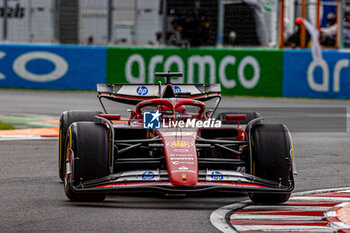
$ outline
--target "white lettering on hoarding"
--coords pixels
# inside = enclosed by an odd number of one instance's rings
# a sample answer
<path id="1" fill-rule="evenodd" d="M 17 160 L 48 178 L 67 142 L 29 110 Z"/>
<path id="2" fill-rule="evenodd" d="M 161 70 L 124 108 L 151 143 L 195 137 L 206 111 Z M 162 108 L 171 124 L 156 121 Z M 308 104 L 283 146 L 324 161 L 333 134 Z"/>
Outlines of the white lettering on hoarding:
<path id="1" fill-rule="evenodd" d="M 0 73 L 0 80 L 2 80 L 6 78 L 6 76 L 2 73 Z M 6 54 L 7 53 L 1 52 L 0 53 L 0 59 L 2 59 Z"/>
<path id="2" fill-rule="evenodd" d="M 213 57 L 208 55 L 204 56 L 195 55 L 188 58 L 188 77 L 187 82 L 190 83 L 194 83 L 194 67 L 197 63 L 199 72 L 198 73 L 198 79 L 199 77 L 198 83 L 205 83 L 205 75 L 206 65 L 210 66 L 209 67 L 210 84 L 216 83 L 216 76 L 215 74 L 216 70 L 216 66 L 215 61 Z"/>
<path id="3" fill-rule="evenodd" d="M 163 61 L 163 56 L 161 55 L 157 55 L 152 57 L 149 63 L 148 70 L 149 71 L 148 76 L 148 83 L 153 84 L 154 82 L 154 78 L 155 68 L 157 64 L 161 64 Z M 132 72 L 130 71 L 132 70 L 128 71 L 128 72 Z M 129 75 L 128 73 L 127 75 Z"/>
<path id="4" fill-rule="evenodd" d="M 228 89 L 232 89 L 237 86 L 237 81 L 233 79 L 238 77 L 239 82 L 245 89 L 252 89 L 258 84 L 260 77 L 260 66 L 257 60 L 252 56 L 246 56 L 238 63 L 237 76 L 230 74 L 230 75 L 226 73 L 226 68 L 230 65 L 235 66 L 237 59 L 233 56 L 229 55 L 217 61 L 212 56 L 208 55 L 201 56 L 199 55 L 194 55 L 187 58 L 187 74 L 180 78 L 173 79 L 173 83 L 196 83 L 194 82 L 195 74 L 195 68 L 198 67 L 198 83 L 203 83 L 208 82 L 205 80 L 206 74 L 209 74 L 209 83 L 216 83 L 217 81 L 216 73 L 218 69 L 219 80 L 223 87 Z M 144 83 L 146 80 L 145 70 L 147 65 L 148 71 L 147 75 L 148 77 L 147 82 L 154 84 L 154 74 L 157 66 L 161 66 L 163 71 L 169 71 L 175 65 L 179 72 L 185 72 L 185 64 L 182 57 L 175 55 L 170 56 L 164 60 L 164 55 L 155 55 L 150 59 L 148 64 L 145 63 L 145 60 L 141 54 L 134 54 L 129 56 L 125 65 L 125 70 L 126 80 L 130 83 Z M 253 77 L 251 78 L 245 77 L 244 71 L 247 66 L 251 66 L 253 69 Z M 138 66 L 138 74 L 132 73 L 133 67 Z M 186 82 L 184 77 L 187 76 Z M 218 62 L 218 67 L 215 63 Z"/>
<path id="5" fill-rule="evenodd" d="M 237 85 L 236 84 L 235 80 L 231 79 L 232 80 L 228 80 L 226 74 L 226 68 L 230 63 L 230 65 L 234 65 L 236 61 L 236 58 L 233 56 L 226 56 L 221 60 L 219 68 L 219 76 L 221 84 L 227 88 L 233 88 Z"/>
<path id="6" fill-rule="evenodd" d="M 312 61 L 308 68 L 307 73 L 307 80 L 309 85 L 312 90 L 320 92 L 327 92 L 329 89 L 329 71 L 328 64 L 323 60 L 318 64 L 314 61 Z M 314 79 L 314 74 L 313 76 L 314 71 L 317 66 L 321 67 L 322 69 L 322 82 L 320 83 L 316 83 Z"/>
<path id="7" fill-rule="evenodd" d="M 313 91 L 320 92 L 329 92 L 330 90 L 330 82 L 329 67 L 326 61 L 322 60 L 319 64 L 313 61 L 310 64 L 307 71 L 307 81 L 309 86 Z M 349 67 L 349 60 L 347 59 L 342 59 L 336 62 L 333 73 L 333 92 L 340 92 L 340 77 L 341 71 L 345 68 Z M 316 68 L 316 67 L 320 67 L 322 70 L 322 78 L 320 83 L 315 82 L 314 72 Z"/>
<path id="8" fill-rule="evenodd" d="M 145 83 L 145 64 L 144 60 L 142 56 L 138 54 L 132 54 L 128 59 L 126 63 L 125 69 L 126 79 L 129 83 Z M 139 72 L 138 77 L 133 76 L 132 71 L 132 66 L 137 63 Z"/>
<path id="9" fill-rule="evenodd" d="M 347 59 L 343 59 L 339 61 L 338 61 L 335 66 L 334 70 L 333 81 L 333 91 L 335 92 L 339 92 L 340 90 L 340 74 L 342 69 L 348 67 L 349 65 L 349 60 Z"/>
<path id="10" fill-rule="evenodd" d="M 250 89 L 254 88 L 257 84 L 259 80 L 260 76 L 260 67 L 257 61 L 254 57 L 250 56 L 246 56 L 240 63 L 238 69 L 238 73 L 240 82 L 244 88 L 249 89 Z M 249 80 L 247 80 L 244 74 L 244 69 L 249 65 L 250 65 L 253 67 L 254 73 L 253 77 Z"/>
<path id="11" fill-rule="evenodd" d="M 47 82 L 56 80 L 62 77 L 67 73 L 68 69 L 68 65 L 64 58 L 56 54 L 48 52 L 30 52 L 21 55 L 14 61 L 13 65 L 13 69 L 16 74 L 22 78 L 30 81 L 37 82 Z M 27 70 L 26 66 L 28 62 L 36 59 L 40 59 L 47 60 L 53 63 L 55 66 L 54 70 L 49 73 L 45 74 L 35 74 Z"/>

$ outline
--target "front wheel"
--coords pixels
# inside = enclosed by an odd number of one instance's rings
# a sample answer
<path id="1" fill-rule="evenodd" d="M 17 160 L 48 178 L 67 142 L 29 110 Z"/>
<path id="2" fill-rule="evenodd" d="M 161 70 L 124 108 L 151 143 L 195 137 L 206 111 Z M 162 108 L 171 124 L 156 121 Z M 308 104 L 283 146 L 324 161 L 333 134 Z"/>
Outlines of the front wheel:
<path id="1" fill-rule="evenodd" d="M 250 137 L 252 148 L 252 156 L 251 167 L 247 169 L 251 174 L 260 178 L 277 182 L 284 186 L 289 187 L 294 184 L 292 169 L 293 163 L 293 148 L 290 134 L 288 129 L 282 124 L 259 124 L 252 127 Z M 252 201 L 257 204 L 276 204 L 286 202 L 289 198 L 291 194 L 290 192 L 286 193 L 268 193 L 250 192 L 249 196 Z"/>
<path id="2" fill-rule="evenodd" d="M 109 172 L 108 166 L 109 156 L 109 137 L 108 130 L 102 123 L 86 122 L 78 122 L 71 124 L 68 131 L 67 150 L 67 154 L 65 182 L 64 186 L 66 195 L 71 201 L 83 202 L 90 201 L 98 202 L 103 201 L 106 197 L 106 193 L 82 193 L 74 192 L 73 187 L 78 185 L 82 182 L 108 176 Z"/>
<path id="3" fill-rule="evenodd" d="M 103 112 L 95 111 L 86 111 L 77 110 L 73 111 L 64 111 L 60 117 L 59 132 L 59 141 L 58 162 L 58 166 L 59 176 L 62 181 L 64 180 L 65 173 L 66 151 L 66 142 L 67 132 L 70 125 L 75 122 L 84 121 L 98 122 L 100 121 L 94 117 L 97 116 Z"/>

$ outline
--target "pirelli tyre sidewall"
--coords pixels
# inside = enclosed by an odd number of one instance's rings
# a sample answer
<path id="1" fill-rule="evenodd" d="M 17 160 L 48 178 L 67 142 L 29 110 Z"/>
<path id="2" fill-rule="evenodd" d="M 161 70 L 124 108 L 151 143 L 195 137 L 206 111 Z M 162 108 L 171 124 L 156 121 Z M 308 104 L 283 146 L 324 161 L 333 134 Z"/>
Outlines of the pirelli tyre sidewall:
<path id="1" fill-rule="evenodd" d="M 294 184 L 293 173 L 293 147 L 291 137 L 289 131 L 285 125 L 281 124 L 257 124 L 252 127 L 250 136 L 252 151 L 252 158 L 251 165 L 252 169 L 251 174 L 264 179 L 278 182 L 282 185 L 289 187 Z M 257 204 L 273 204 L 282 203 L 288 200 L 291 193 L 265 193 L 253 192 L 248 194 L 252 201 Z"/>
<path id="2" fill-rule="evenodd" d="M 90 194 L 74 192 L 72 187 L 78 185 L 82 182 L 100 178 L 107 176 L 109 173 L 109 131 L 104 124 L 91 122 L 76 122 L 70 125 L 68 132 L 66 172 L 65 179 L 65 184 L 64 186 L 67 197 L 72 201 L 103 201 L 107 195 L 103 193 Z"/>
<path id="3" fill-rule="evenodd" d="M 67 132 L 70 125 L 75 122 L 83 121 L 87 121 L 98 122 L 98 120 L 94 117 L 97 116 L 102 113 L 99 111 L 66 111 L 61 114 L 60 118 L 59 131 L 59 143 L 58 160 L 58 164 L 59 176 L 62 181 L 64 180 L 65 170 L 64 163 L 65 165 L 66 155 L 66 146 L 65 144 L 67 140 Z"/>

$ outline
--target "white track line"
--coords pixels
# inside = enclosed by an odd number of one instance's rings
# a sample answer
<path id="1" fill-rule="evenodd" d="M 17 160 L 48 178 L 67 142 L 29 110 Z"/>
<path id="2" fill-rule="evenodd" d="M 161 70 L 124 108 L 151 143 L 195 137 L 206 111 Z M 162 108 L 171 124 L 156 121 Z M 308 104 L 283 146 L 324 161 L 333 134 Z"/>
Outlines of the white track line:
<path id="1" fill-rule="evenodd" d="M 336 192 L 350 190 L 350 187 L 344 187 L 340 188 L 335 188 L 323 189 L 315 190 L 300 192 L 292 194 L 292 197 L 301 196 L 303 196 L 313 194 L 329 192 Z"/>
<path id="2" fill-rule="evenodd" d="M 343 229 L 350 229 L 350 226 L 343 222 L 331 222 L 331 227 L 332 225 L 334 230 L 334 228 Z"/>
<path id="3" fill-rule="evenodd" d="M 236 233 L 237 231 L 233 229 L 231 224 L 229 225 L 226 221 L 226 215 L 227 215 L 233 210 L 237 209 L 241 209 L 250 203 L 252 203 L 249 201 L 243 201 L 243 202 L 227 205 L 220 208 L 213 212 L 210 216 L 210 220 L 212 224 L 213 225 L 219 230 L 226 233 Z"/>
<path id="4" fill-rule="evenodd" d="M 238 232 L 243 231 L 294 231 L 306 231 L 325 232 L 335 232 L 335 229 L 327 226 L 298 226 L 292 225 L 294 226 L 286 225 L 235 225 L 235 229 L 236 228 Z"/>
<path id="5" fill-rule="evenodd" d="M 58 137 L 45 137 L 29 135 L 11 135 L 9 136 L 0 136 L 0 141 L 4 141 L 17 140 L 58 140 Z"/>
<path id="6" fill-rule="evenodd" d="M 254 205 L 243 208 L 246 210 L 285 210 L 301 210 L 320 211 L 325 211 L 330 209 L 332 207 L 316 206 L 293 206 L 287 205 L 289 206 L 275 205 L 262 205 L 260 206 Z"/>
<path id="7" fill-rule="evenodd" d="M 350 202 L 345 202 L 341 203 L 335 206 L 336 207 L 343 207 L 349 204 L 350 204 Z"/>
<path id="8" fill-rule="evenodd" d="M 319 221 L 324 220 L 324 217 L 322 216 L 308 216 L 288 215 L 271 215 L 247 214 L 232 214 L 230 218 L 231 220 L 240 219 L 248 219 L 257 220 L 255 219 L 262 220 L 292 220 L 290 221 L 298 220 L 315 221 Z"/>
<path id="9" fill-rule="evenodd" d="M 323 197 L 308 196 L 304 197 L 294 197 L 289 200 L 298 201 L 321 201 L 338 202 L 349 202 L 350 200 L 350 198 L 334 197 Z"/>
<path id="10" fill-rule="evenodd" d="M 223 232 L 229 232 L 227 233 L 238 232 L 233 229 L 232 225 L 226 222 L 226 217 L 230 217 L 232 219 L 242 219 L 242 217 L 247 216 L 249 218 L 255 216 L 254 220 L 255 219 L 260 219 L 262 220 L 269 216 L 269 219 L 273 219 L 278 218 L 273 215 L 266 215 L 257 217 L 257 215 L 253 215 L 243 214 L 234 214 L 230 216 L 226 216 L 231 212 L 235 210 L 241 209 L 252 202 L 247 200 L 245 201 L 225 206 L 222 207 L 213 212 L 210 216 L 210 220 L 212 224 L 218 229 Z M 271 226 L 261 225 L 241 226 L 238 229 L 236 224 L 235 226 L 237 230 L 242 231 L 247 230 L 247 226 L 251 230 L 255 229 L 265 231 L 271 228 L 271 231 L 287 230 L 300 231 L 330 232 L 333 232 L 337 229 L 345 228 L 349 229 L 348 225 L 341 222 L 335 223 L 330 224 L 334 227 L 310 226 Z M 350 187 L 340 188 L 324 189 L 301 192 L 293 194 L 290 200 L 299 201 L 319 201 L 342 202 L 350 202 L 350 198 L 332 197 L 304 197 L 307 195 L 328 192 L 350 192 Z M 323 216 L 300 216 L 300 219 L 299 216 L 279 216 L 279 219 L 288 220 L 294 220 L 289 218 L 295 218 L 295 220 L 317 220 L 322 220 Z M 330 209 L 333 207 L 323 207 Z M 309 208 L 313 208 L 313 206 L 309 206 Z"/>
<path id="11" fill-rule="evenodd" d="M 329 211 L 325 213 L 325 217 L 337 217 L 337 215 L 336 211 Z"/>

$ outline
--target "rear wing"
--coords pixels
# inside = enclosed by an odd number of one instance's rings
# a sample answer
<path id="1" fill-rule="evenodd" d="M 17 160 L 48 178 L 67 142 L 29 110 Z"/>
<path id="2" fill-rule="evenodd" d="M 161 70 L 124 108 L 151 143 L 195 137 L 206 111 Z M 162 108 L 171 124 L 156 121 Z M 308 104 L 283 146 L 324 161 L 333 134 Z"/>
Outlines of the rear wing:
<path id="1" fill-rule="evenodd" d="M 98 98 L 106 98 L 118 102 L 130 104 L 135 105 L 142 101 L 156 98 L 160 98 L 164 90 L 169 84 L 165 85 L 166 84 L 97 84 Z M 175 97 L 182 98 L 187 98 L 199 100 L 204 101 L 212 99 L 216 97 L 220 97 L 221 88 L 220 84 L 171 84 L 171 86 L 175 94 Z"/>

